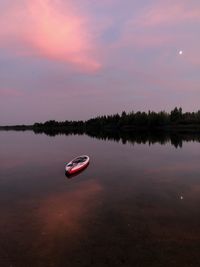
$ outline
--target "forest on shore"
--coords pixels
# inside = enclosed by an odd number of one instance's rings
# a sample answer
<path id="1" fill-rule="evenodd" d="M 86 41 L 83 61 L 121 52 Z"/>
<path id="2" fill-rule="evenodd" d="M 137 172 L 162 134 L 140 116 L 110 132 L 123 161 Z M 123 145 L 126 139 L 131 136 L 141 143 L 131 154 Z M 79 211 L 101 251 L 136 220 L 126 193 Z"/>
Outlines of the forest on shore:
<path id="1" fill-rule="evenodd" d="M 9 129 L 22 130 L 33 130 L 36 132 L 51 132 L 49 131 L 83 133 L 87 132 L 120 131 L 131 131 L 136 129 L 143 130 L 153 130 L 160 129 L 164 130 L 177 129 L 181 129 L 191 131 L 200 131 L 200 110 L 196 112 L 183 112 L 181 108 L 176 107 L 170 112 L 161 111 L 159 112 L 150 111 L 148 112 L 134 111 L 127 113 L 124 111 L 120 114 L 108 115 L 100 116 L 84 121 L 81 120 L 77 121 L 68 121 L 70 120 L 60 121 L 50 120 L 43 123 L 36 122 L 32 125 L 23 125 L 5 126 L 1 126 L 0 129 L 9 130 Z"/>

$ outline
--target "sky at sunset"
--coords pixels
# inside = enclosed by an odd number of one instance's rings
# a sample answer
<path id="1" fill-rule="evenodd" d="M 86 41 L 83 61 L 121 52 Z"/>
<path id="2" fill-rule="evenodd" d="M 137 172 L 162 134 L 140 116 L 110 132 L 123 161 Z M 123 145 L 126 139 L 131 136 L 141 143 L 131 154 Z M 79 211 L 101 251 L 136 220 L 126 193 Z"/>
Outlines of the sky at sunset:
<path id="1" fill-rule="evenodd" d="M 152 110 L 170 110 L 176 106 L 182 106 L 184 111 L 200 110 L 200 0 L 194 0 L 64 0 L 0 0 L 0 125 L 21 124 L 30 124 L 34 122 L 41 122 L 52 119 L 59 120 L 70 120 L 87 119 L 99 115 L 118 113 L 123 111 Z"/>

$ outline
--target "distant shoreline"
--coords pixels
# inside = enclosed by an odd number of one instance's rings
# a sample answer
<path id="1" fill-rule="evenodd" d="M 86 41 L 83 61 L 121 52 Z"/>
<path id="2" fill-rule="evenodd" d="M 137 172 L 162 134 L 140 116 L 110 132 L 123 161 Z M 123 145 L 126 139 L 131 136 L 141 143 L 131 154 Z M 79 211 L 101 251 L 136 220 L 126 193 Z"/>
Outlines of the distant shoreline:
<path id="1" fill-rule="evenodd" d="M 118 114 L 93 118 L 86 121 L 63 121 L 59 122 L 54 120 L 50 120 L 43 123 L 35 123 L 32 125 L 24 125 L 0 126 L 0 131 L 31 131 L 35 134 L 44 134 L 53 137 L 57 135 L 84 135 L 103 140 L 112 140 L 117 142 L 121 141 L 124 145 L 127 141 L 131 144 L 136 144 L 134 143 L 143 144 L 147 143 L 150 144 L 159 143 L 163 145 L 169 142 L 170 143 L 177 148 L 182 146 L 184 142 L 200 142 L 200 111 L 189 113 L 183 113 L 181 108 L 176 108 L 169 113 L 162 111 L 157 113 L 155 112 L 147 112 L 149 113 L 142 112 L 130 113 L 122 112 L 121 115 Z"/>
<path id="2" fill-rule="evenodd" d="M 74 135 L 86 135 L 92 138 L 103 140 L 108 140 L 118 142 L 122 142 L 123 144 L 130 143 L 131 145 L 138 144 L 146 144 L 151 145 L 157 143 L 164 145 L 168 143 L 172 145 L 176 148 L 182 147 L 184 142 L 196 142 L 200 143 L 200 127 L 190 127 L 189 125 L 185 127 L 159 127 L 151 129 L 145 128 L 131 128 L 114 129 L 106 128 L 99 130 L 91 129 L 84 129 L 60 127 L 51 127 L 47 128 L 43 127 L 39 128 L 35 128 L 31 126 L 16 126 L 0 127 L 0 131 L 8 131 L 27 132 L 31 132 L 37 135 L 42 134 L 52 137 L 63 135 L 67 136 Z"/>
<path id="3" fill-rule="evenodd" d="M 158 130 L 167 131 L 171 131 L 200 132 L 200 110 L 196 112 L 183 112 L 181 108 L 176 107 L 172 111 L 168 113 L 164 111 L 156 112 L 152 111 L 146 112 L 134 112 L 126 113 L 124 110 L 121 114 L 107 115 L 97 117 L 84 121 L 60 121 L 50 120 L 43 123 L 39 123 L 37 122 L 32 125 L 20 125 L 4 126 L 0 126 L 0 130 L 16 130 L 20 131 L 31 130 L 35 132 L 56 131 L 65 133 L 66 132 L 77 132 L 84 133 L 94 131 L 136 131 L 152 131 Z"/>
<path id="4" fill-rule="evenodd" d="M 37 122 L 32 125 L 20 125 L 4 126 L 0 126 L 0 130 L 11 130 L 22 131 L 31 130 L 37 133 L 44 132 L 54 132 L 63 133 L 67 132 L 71 133 L 76 132 L 84 133 L 91 132 L 100 132 L 107 131 L 111 132 L 122 131 L 154 131 L 158 130 L 165 131 L 176 131 L 191 132 L 200 133 L 200 110 L 196 112 L 183 112 L 181 108 L 176 107 L 169 113 L 162 111 L 158 112 L 150 111 L 148 113 L 144 112 L 134 112 L 126 113 L 124 110 L 121 114 L 107 115 L 97 117 L 84 121 L 60 121 L 50 120 L 43 123 L 39 123 Z"/>
<path id="5" fill-rule="evenodd" d="M 127 126 L 119 128 L 111 127 L 106 127 L 101 129 L 104 131 L 110 131 L 108 132 L 117 131 L 131 132 L 134 131 L 157 131 L 155 130 L 162 131 L 176 131 L 195 132 L 199 132 L 200 134 L 200 125 L 197 125 L 190 124 L 186 125 L 173 125 L 152 127 L 138 126 Z M 88 130 L 86 129 L 88 128 L 80 127 L 82 128 L 76 127 L 55 126 L 48 127 L 42 126 L 38 127 L 34 127 L 34 125 L 28 126 L 30 125 L 17 125 L 15 126 L 0 126 L 0 130 L 4 130 L 7 131 L 11 130 L 22 131 L 40 131 L 51 130 L 60 131 L 64 133 L 67 132 L 82 131 L 83 133 Z"/>

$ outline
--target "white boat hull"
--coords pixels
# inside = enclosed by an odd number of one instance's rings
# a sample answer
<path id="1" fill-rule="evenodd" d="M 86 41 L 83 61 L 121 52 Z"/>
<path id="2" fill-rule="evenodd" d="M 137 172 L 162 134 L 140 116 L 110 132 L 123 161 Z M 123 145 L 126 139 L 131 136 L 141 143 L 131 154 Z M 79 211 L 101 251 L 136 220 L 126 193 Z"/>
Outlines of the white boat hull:
<path id="1" fill-rule="evenodd" d="M 73 174 L 74 174 L 82 170 L 88 166 L 90 160 L 88 156 L 87 155 L 84 155 L 80 156 L 74 159 L 67 164 L 65 168 L 66 173 L 70 175 Z"/>

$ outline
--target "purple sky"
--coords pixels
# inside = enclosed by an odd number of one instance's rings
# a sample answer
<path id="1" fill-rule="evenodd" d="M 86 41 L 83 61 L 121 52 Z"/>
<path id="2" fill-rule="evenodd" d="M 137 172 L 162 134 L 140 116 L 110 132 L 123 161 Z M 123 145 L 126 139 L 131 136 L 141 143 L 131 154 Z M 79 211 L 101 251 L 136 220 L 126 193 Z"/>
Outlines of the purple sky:
<path id="1" fill-rule="evenodd" d="M 93 116 L 133 110 L 169 110 L 176 106 L 182 106 L 184 111 L 200 110 L 200 0 L 142 0 L 138 1 L 130 0 L 28 0 L 0 0 L 0 125 L 4 125 L 39 122 L 51 119 L 60 120 L 87 119 Z"/>

